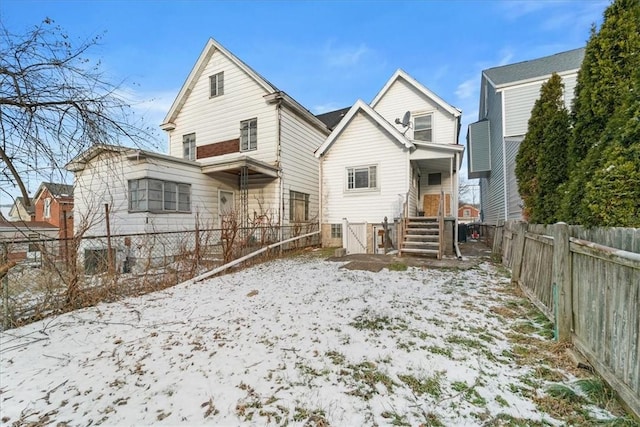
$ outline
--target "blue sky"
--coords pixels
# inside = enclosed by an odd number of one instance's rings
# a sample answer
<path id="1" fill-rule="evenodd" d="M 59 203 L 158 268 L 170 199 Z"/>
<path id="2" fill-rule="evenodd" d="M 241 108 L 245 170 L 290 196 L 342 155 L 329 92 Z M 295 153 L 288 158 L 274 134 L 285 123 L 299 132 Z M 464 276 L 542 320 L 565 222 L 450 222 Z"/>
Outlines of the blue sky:
<path id="1" fill-rule="evenodd" d="M 91 53 L 101 58 L 104 68 L 115 81 L 125 80 L 124 86 L 138 102 L 136 106 L 151 124 L 159 125 L 209 37 L 214 38 L 271 82 L 316 114 L 351 105 L 359 98 L 369 103 L 397 68 L 401 68 L 451 104 L 463 110 L 462 143 L 465 139 L 467 124 L 477 119 L 480 76 L 482 69 L 521 61 L 584 46 L 592 24 L 599 25 L 609 1 L 490 1 L 296 1 L 122 1 L 66 1 L 2 0 L 0 4 L 0 20 L 10 31 L 21 32 L 50 17 L 73 38 L 83 39 L 104 33 L 102 41 Z M 158 129 L 158 140 L 155 144 L 162 152 L 167 150 L 166 137 Z"/>

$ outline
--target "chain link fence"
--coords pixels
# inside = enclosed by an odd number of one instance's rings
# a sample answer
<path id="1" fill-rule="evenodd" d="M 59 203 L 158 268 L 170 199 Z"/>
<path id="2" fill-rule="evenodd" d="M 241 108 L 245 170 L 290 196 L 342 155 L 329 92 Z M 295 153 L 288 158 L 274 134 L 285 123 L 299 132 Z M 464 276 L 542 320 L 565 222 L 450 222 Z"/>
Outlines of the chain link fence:
<path id="1" fill-rule="evenodd" d="M 318 231 L 318 223 L 304 223 L 285 227 L 267 226 L 240 228 L 234 226 L 217 229 L 200 229 L 176 232 L 165 232 L 86 237 L 74 239 L 32 238 L 0 240 L 0 267 L 14 265 L 2 276 L 2 329 L 8 329 L 55 314 L 105 301 L 113 301 L 125 296 L 138 295 L 166 288 L 182 282 L 276 242 Z M 279 252 L 321 244 L 317 234 L 287 244 L 250 262 L 276 256 Z"/>

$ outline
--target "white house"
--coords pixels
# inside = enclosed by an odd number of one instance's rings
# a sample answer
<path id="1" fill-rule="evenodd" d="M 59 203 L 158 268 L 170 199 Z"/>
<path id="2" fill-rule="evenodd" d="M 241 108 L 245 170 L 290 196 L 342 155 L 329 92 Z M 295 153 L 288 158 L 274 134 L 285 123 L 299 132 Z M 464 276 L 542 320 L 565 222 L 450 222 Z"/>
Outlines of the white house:
<path id="1" fill-rule="evenodd" d="M 331 132 L 324 123 L 214 40 L 210 38 L 160 127 L 168 134 L 168 154 L 111 145 L 96 145 L 72 160 L 66 168 L 74 173 L 75 198 L 74 220 L 77 233 L 88 237 L 142 233 L 179 232 L 207 228 L 219 228 L 232 218 L 241 226 L 270 225 L 283 234 L 291 232 L 285 226 L 317 223 L 319 205 L 318 188 L 318 162 L 313 152 Z M 143 247 L 154 256 L 165 251 L 164 244 L 135 245 L 128 239 L 112 240 L 94 238 L 84 240 L 80 253 L 86 260 L 101 260 L 108 255 L 107 244 L 114 252 L 117 268 L 139 268 L 135 264 Z M 194 246 L 185 233 L 181 245 Z"/>
<path id="2" fill-rule="evenodd" d="M 438 234 L 424 239 L 415 236 L 408 230 L 419 227 L 415 223 L 436 219 L 442 193 L 445 211 L 442 215 L 449 217 L 448 236 L 445 242 L 449 252 L 453 252 L 458 194 L 458 178 L 464 147 L 458 143 L 461 113 L 403 71 L 398 69 L 370 104 L 358 100 L 315 153 L 320 162 L 321 226 L 324 246 L 344 245 L 348 253 L 377 253 L 382 243 L 381 223 L 386 216 L 389 222 L 398 224 L 400 242 L 392 242 L 400 251 L 427 254 L 438 254 Z"/>
<path id="3" fill-rule="evenodd" d="M 110 211 L 109 231 L 113 234 L 193 230 L 197 216 L 201 225 L 216 228 L 222 224 L 226 215 L 235 215 L 242 226 L 261 221 L 280 226 L 317 221 L 318 213 L 318 162 L 314 155 L 315 148 L 321 144 L 330 132 L 325 124 L 285 93 L 278 89 L 214 40 L 210 38 L 161 125 L 168 135 L 168 154 L 115 146 L 97 145 L 70 162 L 67 168 L 75 173 L 76 221 L 86 235 L 105 235 L 104 204 L 108 204 Z"/>
<path id="4" fill-rule="evenodd" d="M 578 74 L 584 55 L 585 48 L 580 48 L 537 59 L 487 69 L 482 72 L 478 121 L 469 125 L 467 137 L 468 141 L 468 178 L 480 178 L 481 221 L 493 224 L 506 219 L 522 219 L 522 201 L 518 193 L 515 171 L 515 160 L 521 143 L 527 131 L 528 123 L 534 103 L 539 98 L 541 85 L 548 80 L 554 72 L 561 76 L 564 86 L 564 102 L 569 109 L 573 99 Z"/>
<path id="5" fill-rule="evenodd" d="M 210 188 L 215 196 L 210 209 L 219 215 L 233 209 L 243 222 L 262 216 L 279 225 L 287 225 L 296 222 L 318 221 L 318 163 L 313 154 L 330 132 L 325 124 L 297 102 L 274 86 L 214 40 L 210 38 L 170 109 L 161 127 L 169 136 L 169 155 L 197 162 L 203 174 L 214 179 L 217 184 Z"/>

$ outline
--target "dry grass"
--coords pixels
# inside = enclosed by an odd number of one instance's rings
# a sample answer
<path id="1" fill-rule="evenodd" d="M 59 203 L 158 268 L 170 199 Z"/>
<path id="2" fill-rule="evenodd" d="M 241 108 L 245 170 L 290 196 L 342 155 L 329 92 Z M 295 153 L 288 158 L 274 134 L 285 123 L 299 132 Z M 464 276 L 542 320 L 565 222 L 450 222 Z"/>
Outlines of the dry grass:
<path id="1" fill-rule="evenodd" d="M 592 371 L 578 367 L 568 351 L 573 347 L 570 343 L 560 343 L 553 341 L 553 325 L 524 295 L 521 289 L 513 284 L 493 289 L 508 297 L 506 301 L 490 308 L 490 312 L 504 319 L 512 325 L 507 336 L 513 344 L 510 355 L 520 366 L 532 368 L 531 373 L 521 378 L 522 382 L 533 388 L 522 391 L 529 396 L 540 410 L 569 425 L 592 425 L 596 424 L 619 425 L 640 425 L 628 418 L 615 418 L 606 422 L 594 418 L 592 412 L 584 405 L 594 405 L 606 410 L 618 417 L 624 417 L 625 412 L 611 390 L 601 379 L 593 377 Z M 506 425 L 526 425 L 517 420 L 510 420 Z M 565 374 L 569 374 L 579 380 L 572 382 Z M 543 386 L 544 392 L 535 392 Z"/>

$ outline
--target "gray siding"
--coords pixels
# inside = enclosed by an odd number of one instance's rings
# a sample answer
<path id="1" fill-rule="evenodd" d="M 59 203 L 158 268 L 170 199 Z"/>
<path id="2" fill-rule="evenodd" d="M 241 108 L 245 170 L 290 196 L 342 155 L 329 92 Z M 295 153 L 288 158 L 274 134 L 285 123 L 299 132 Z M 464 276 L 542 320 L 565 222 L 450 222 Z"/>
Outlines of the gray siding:
<path id="1" fill-rule="evenodd" d="M 504 219 L 504 190 L 503 167 L 502 126 L 502 102 L 500 93 L 496 93 L 491 86 L 487 92 L 487 114 L 486 118 L 489 119 L 489 130 L 491 138 L 491 162 L 492 168 L 489 178 L 481 180 L 482 206 L 483 214 L 485 222 L 491 223 L 495 223 L 500 219 Z"/>
<path id="2" fill-rule="evenodd" d="M 519 148 L 521 142 L 523 138 L 505 138 L 505 146 L 506 154 L 505 158 L 506 162 L 507 192 L 507 219 L 521 219 L 522 215 L 522 200 L 519 195 L 516 176 L 515 173 L 515 161 Z"/>

